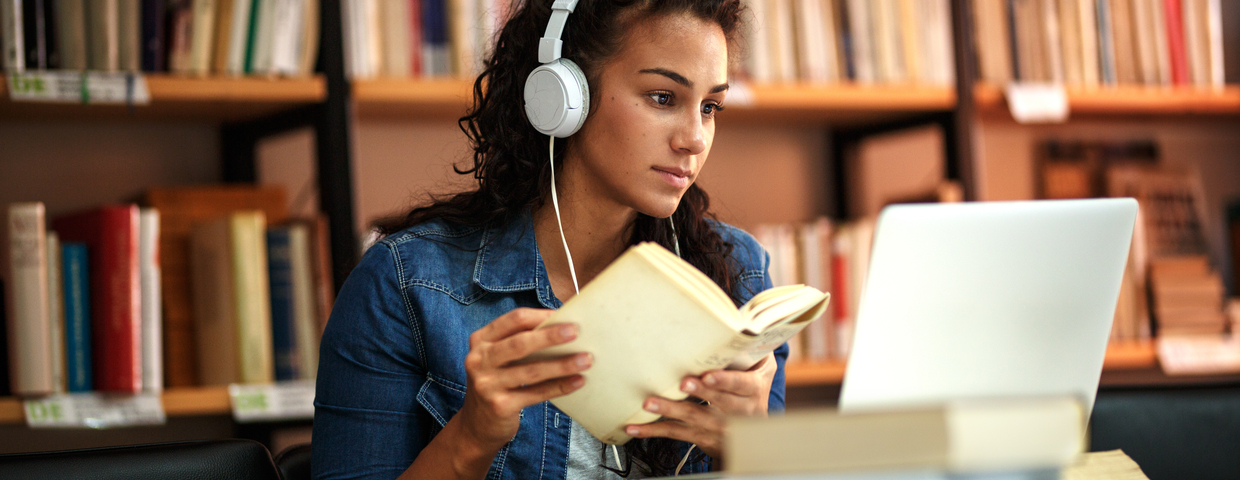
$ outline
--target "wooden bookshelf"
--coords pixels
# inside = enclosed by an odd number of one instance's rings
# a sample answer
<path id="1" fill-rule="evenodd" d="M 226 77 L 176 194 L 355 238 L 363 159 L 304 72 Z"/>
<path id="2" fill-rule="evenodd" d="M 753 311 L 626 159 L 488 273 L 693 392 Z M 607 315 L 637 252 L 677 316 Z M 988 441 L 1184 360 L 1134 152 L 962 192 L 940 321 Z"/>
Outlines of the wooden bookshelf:
<path id="1" fill-rule="evenodd" d="M 773 119 L 788 120 L 828 121 L 837 125 L 871 123 L 919 113 L 948 111 L 955 107 L 955 95 L 953 89 L 912 86 L 865 86 L 851 85 L 815 86 L 790 84 L 786 85 L 738 85 L 730 93 L 722 119 L 763 120 Z M 433 80 L 375 79 L 354 82 L 353 95 L 359 117 L 374 119 L 434 119 L 459 117 L 465 113 L 472 99 L 472 83 L 464 80 Z"/>
<path id="2" fill-rule="evenodd" d="M 227 386 L 212 386 L 169 389 L 161 394 L 166 416 L 173 416 L 231 415 L 231 404 Z M 0 401 L 0 425 L 21 424 L 25 422 L 22 402 L 17 397 L 2 397 Z"/>
<path id="3" fill-rule="evenodd" d="M 1170 88 L 1135 86 L 1103 87 L 1093 89 L 1069 88 L 1067 92 L 1070 116 L 1082 115 L 1087 116 L 1139 115 L 1162 116 L 1199 115 L 1240 115 L 1240 85 L 1228 85 L 1221 90 L 1191 88 Z M 980 110 L 992 113 L 1006 113 L 1008 108 L 1003 88 L 990 84 L 979 84 L 974 89 L 976 107 Z"/>
<path id="4" fill-rule="evenodd" d="M 1155 369 L 1158 365 L 1155 344 L 1151 342 L 1114 343 L 1108 346 L 1104 366 L 1104 371 Z M 787 364 L 785 372 L 785 381 L 787 386 L 807 386 L 841 384 L 846 368 L 846 363 L 841 361 L 811 363 L 807 362 Z"/>
<path id="5" fill-rule="evenodd" d="M 0 120 L 189 120 L 203 122 L 229 122 L 258 118 L 295 107 L 322 102 L 327 97 L 324 77 L 285 78 L 239 77 L 233 78 L 211 77 L 204 78 L 158 74 L 149 74 L 145 77 L 151 99 L 149 105 L 86 105 L 13 101 L 9 96 L 7 81 L 0 85 Z"/>

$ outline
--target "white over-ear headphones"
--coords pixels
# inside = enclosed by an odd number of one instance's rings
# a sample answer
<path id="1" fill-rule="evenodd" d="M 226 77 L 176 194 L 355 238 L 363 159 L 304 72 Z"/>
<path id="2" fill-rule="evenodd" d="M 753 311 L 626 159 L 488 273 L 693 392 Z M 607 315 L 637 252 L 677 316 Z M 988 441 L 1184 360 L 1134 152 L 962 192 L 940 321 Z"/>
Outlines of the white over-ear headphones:
<path id="1" fill-rule="evenodd" d="M 589 88 L 583 73 L 575 63 L 560 57 L 563 43 L 560 39 L 568 16 L 574 10 L 578 0 L 555 0 L 545 34 L 539 41 L 539 60 L 542 64 L 528 75 L 524 88 L 524 102 L 527 118 L 539 132 L 553 137 L 566 138 L 578 131 L 584 122 L 589 110 Z"/>

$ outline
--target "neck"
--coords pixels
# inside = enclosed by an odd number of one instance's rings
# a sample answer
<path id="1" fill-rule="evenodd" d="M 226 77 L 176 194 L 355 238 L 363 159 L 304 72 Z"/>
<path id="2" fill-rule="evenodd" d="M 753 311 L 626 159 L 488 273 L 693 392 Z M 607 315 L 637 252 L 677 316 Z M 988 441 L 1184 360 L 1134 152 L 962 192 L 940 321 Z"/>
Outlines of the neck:
<path id="1" fill-rule="evenodd" d="M 621 254 L 625 250 L 637 212 L 628 207 L 599 205 L 595 202 L 582 201 L 586 196 L 561 188 L 558 192 L 564 237 L 571 252 L 579 286 L 583 287 Z M 555 294 L 562 302 L 576 294 L 555 211 L 552 203 L 548 201 L 534 212 L 533 218 L 536 241 Z"/>

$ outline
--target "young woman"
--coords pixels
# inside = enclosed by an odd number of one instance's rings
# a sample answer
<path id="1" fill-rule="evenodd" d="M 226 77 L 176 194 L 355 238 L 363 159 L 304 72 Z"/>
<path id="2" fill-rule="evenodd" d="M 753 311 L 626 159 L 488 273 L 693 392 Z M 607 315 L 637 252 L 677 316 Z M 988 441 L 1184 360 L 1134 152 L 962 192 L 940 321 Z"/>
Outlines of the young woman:
<path id="1" fill-rule="evenodd" d="M 557 479 L 634 478 L 706 471 L 720 466 L 725 415 L 763 415 L 784 408 L 783 347 L 749 371 L 715 371 L 682 380 L 687 401 L 650 397 L 644 407 L 665 417 L 657 423 L 627 427 L 634 440 L 618 450 L 610 450 L 547 401 L 581 388 L 592 357 L 587 353 L 531 364 L 512 364 L 535 351 L 573 340 L 576 328 L 533 329 L 634 242 L 653 241 L 675 250 L 729 292 L 738 305 L 769 286 L 766 254 L 750 235 L 712 219 L 707 194 L 694 183 L 711 149 L 716 112 L 722 110 L 743 9 L 739 0 L 580 0 L 563 31 L 563 56 L 579 64 L 589 85 L 590 111 L 580 131 L 555 143 L 553 164 L 548 138 L 530 126 L 521 100 L 526 77 L 538 64 L 538 43 L 548 23 L 553 0 L 527 0 L 518 4 L 474 88 L 475 105 L 461 123 L 474 149 L 474 167 L 460 172 L 476 176 L 478 189 L 435 201 L 379 228 L 386 236 L 367 252 L 342 289 L 322 341 L 314 427 L 314 473 L 316 478 L 478 478 Z M 558 205 L 551 201 L 554 174 Z"/>

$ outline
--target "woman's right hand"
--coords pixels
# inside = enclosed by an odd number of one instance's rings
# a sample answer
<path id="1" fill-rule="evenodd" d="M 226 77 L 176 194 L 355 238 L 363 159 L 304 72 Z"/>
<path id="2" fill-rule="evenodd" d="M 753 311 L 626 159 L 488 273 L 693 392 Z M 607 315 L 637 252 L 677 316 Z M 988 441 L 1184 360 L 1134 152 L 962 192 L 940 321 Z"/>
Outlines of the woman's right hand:
<path id="1" fill-rule="evenodd" d="M 555 359 L 513 365 L 516 361 L 544 348 L 569 342 L 576 338 L 578 327 L 573 323 L 534 330 L 552 314 L 552 310 L 518 308 L 499 317 L 470 336 L 470 350 L 465 360 L 468 385 L 463 407 L 458 414 L 464 431 L 483 448 L 496 451 L 515 436 L 518 430 L 521 409 L 569 393 L 583 386 L 586 379 L 579 373 L 589 368 L 593 358 L 586 352 Z"/>

